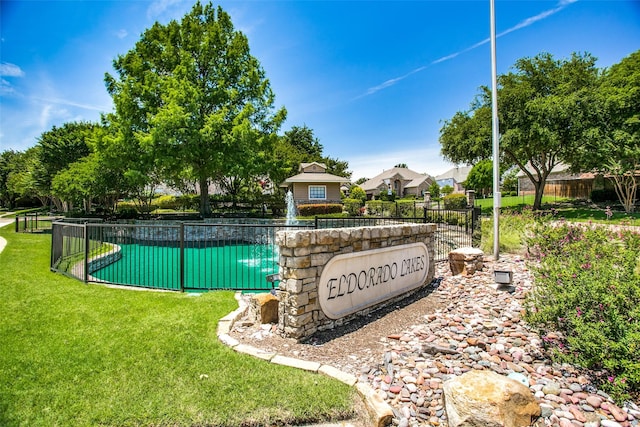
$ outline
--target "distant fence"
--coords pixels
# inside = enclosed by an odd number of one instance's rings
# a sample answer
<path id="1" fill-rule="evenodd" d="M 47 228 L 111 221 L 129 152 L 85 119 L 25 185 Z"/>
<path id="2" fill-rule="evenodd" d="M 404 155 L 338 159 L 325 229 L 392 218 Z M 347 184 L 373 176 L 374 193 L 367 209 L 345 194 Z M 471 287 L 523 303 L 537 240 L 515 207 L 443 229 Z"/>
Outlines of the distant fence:
<path id="1" fill-rule="evenodd" d="M 220 219 L 199 223 L 150 221 L 127 224 L 117 224 L 72 220 L 57 221 L 52 223 L 51 270 L 85 281 L 175 291 L 201 291 L 215 289 L 261 291 L 273 289 L 277 280 L 279 255 L 275 243 L 276 232 L 287 229 L 360 227 L 404 223 L 436 223 L 438 227 L 435 236 L 435 261 L 445 261 L 450 250 L 465 246 L 477 246 L 475 230 L 479 230 L 479 208 L 456 211 L 424 210 L 422 216 L 407 218 L 380 218 L 362 217 L 340 218 L 318 218 L 293 224 L 245 218 L 233 219 Z"/>
<path id="2" fill-rule="evenodd" d="M 52 223 L 64 218 L 61 216 L 54 216 L 35 213 L 25 213 L 27 214 L 17 215 L 15 219 L 15 232 L 44 232 L 52 229 Z"/>

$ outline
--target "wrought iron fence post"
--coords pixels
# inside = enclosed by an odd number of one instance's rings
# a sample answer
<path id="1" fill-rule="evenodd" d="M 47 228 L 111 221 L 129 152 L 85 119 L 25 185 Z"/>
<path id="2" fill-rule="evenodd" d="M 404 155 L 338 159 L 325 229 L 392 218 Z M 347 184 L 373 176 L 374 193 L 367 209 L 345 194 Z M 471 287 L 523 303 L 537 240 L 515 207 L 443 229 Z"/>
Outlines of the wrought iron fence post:
<path id="1" fill-rule="evenodd" d="M 470 212 L 472 214 L 473 212 L 473 208 L 465 210 L 465 233 L 467 233 L 468 235 L 469 229 L 469 216 Z M 473 220 L 473 214 L 471 219 Z M 473 228 L 472 229 L 473 231 Z"/>
<path id="2" fill-rule="evenodd" d="M 15 232 L 18 233 L 19 231 L 19 218 L 18 214 L 15 218 Z"/>
<path id="3" fill-rule="evenodd" d="M 179 276 L 180 284 L 180 291 L 184 293 L 184 278 L 185 268 L 184 263 L 185 259 L 184 254 L 184 223 L 180 223 L 180 278 Z"/>
<path id="4" fill-rule="evenodd" d="M 88 224 L 85 222 L 83 226 L 85 242 L 84 240 L 84 264 L 83 281 L 88 284 L 89 268 L 89 251 L 90 247 L 89 232 Z"/>

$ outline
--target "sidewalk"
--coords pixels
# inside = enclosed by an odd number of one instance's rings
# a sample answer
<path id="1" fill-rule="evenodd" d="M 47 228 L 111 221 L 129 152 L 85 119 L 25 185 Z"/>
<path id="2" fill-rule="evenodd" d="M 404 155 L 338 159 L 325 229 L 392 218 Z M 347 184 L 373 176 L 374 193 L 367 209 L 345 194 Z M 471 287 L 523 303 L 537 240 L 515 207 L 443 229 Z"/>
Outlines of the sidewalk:
<path id="1" fill-rule="evenodd" d="M 1 218 L 0 216 L 0 228 L 8 225 L 13 223 L 14 221 L 13 219 L 9 219 Z M 0 237 L 0 253 L 2 252 L 5 247 L 7 242 L 4 238 Z"/>

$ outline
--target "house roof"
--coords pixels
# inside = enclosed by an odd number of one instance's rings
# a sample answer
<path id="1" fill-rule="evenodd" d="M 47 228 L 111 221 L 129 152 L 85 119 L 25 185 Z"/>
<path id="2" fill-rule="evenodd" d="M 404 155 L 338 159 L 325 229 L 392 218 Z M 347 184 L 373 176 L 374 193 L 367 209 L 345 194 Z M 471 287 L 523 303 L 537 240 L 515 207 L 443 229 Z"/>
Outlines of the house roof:
<path id="1" fill-rule="evenodd" d="M 457 166 L 444 173 L 435 177 L 436 180 L 453 179 L 458 183 L 462 183 L 467 180 L 468 175 L 472 168 L 472 166 L 463 166 L 461 167 Z"/>
<path id="2" fill-rule="evenodd" d="M 324 182 L 331 183 L 335 182 L 340 183 L 348 183 L 349 179 L 347 178 L 327 173 L 301 173 L 291 177 L 287 178 L 284 182 L 285 184 L 296 183 L 303 183 L 307 182 L 312 183 L 320 183 Z"/>
<path id="3" fill-rule="evenodd" d="M 322 169 L 326 170 L 327 168 L 326 164 L 317 162 L 313 161 L 315 162 L 305 163 L 300 163 L 299 167 L 299 171 L 301 171 L 315 164 L 316 165 L 320 166 Z"/>
<path id="4" fill-rule="evenodd" d="M 384 185 L 384 179 L 401 179 L 405 181 L 411 181 L 404 187 L 416 187 L 426 179 L 432 178 L 429 175 L 416 172 L 407 168 L 394 167 L 394 168 L 384 171 L 380 174 L 364 182 L 360 186 L 365 192 L 375 190 Z"/>
<path id="5" fill-rule="evenodd" d="M 555 165 L 552 169 L 548 178 L 547 181 L 553 181 L 554 174 L 565 174 L 560 180 L 572 180 L 591 179 L 595 178 L 596 174 L 591 172 L 569 173 L 569 166 L 565 164 L 560 162 Z M 527 176 L 523 170 L 519 170 L 516 176 L 519 178 L 523 178 Z M 533 172 L 533 169 L 530 163 L 527 163 L 526 168 L 531 172 Z"/>

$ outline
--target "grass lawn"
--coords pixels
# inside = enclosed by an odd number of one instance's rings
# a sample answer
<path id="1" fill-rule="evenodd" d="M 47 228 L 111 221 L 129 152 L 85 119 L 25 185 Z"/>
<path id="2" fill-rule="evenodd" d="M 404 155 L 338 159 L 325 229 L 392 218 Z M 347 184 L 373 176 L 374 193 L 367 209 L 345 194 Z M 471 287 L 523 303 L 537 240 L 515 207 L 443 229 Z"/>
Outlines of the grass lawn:
<path id="1" fill-rule="evenodd" d="M 527 195 L 523 196 L 503 196 L 501 199 L 501 207 L 506 208 L 521 208 L 527 206 L 533 206 L 534 200 L 534 195 Z M 491 214 L 493 210 L 493 198 L 477 198 L 475 201 L 475 206 L 481 206 L 483 213 Z M 561 202 L 567 200 L 567 199 L 551 196 L 543 196 L 542 204 L 552 204 Z"/>
<path id="2" fill-rule="evenodd" d="M 112 289 L 97 285 L 88 285 L 48 271 L 50 236 L 39 234 L 15 234 L 8 225 L 0 230 L 9 243 L 0 256 L 0 424 L 4 426 L 213 426 L 264 425 L 306 422 L 343 418 L 351 415 L 354 392 L 352 388 L 330 378 L 272 364 L 233 351 L 217 341 L 215 330 L 218 319 L 236 308 L 232 292 L 210 292 L 197 297 L 176 293 L 159 293 Z"/>
<path id="3" fill-rule="evenodd" d="M 554 209 L 557 218 L 563 218 L 569 221 L 586 222 L 590 221 L 625 225 L 640 226 L 640 212 L 628 214 L 622 211 L 613 211 L 613 216 L 608 220 L 604 208 L 597 209 L 584 206 L 565 206 L 572 201 L 569 199 L 558 198 L 554 196 L 544 196 L 542 202 L 544 210 Z M 533 206 L 534 195 L 526 196 L 507 196 L 502 198 L 501 208 L 522 208 L 526 206 Z M 487 198 L 485 199 L 476 199 L 475 205 L 481 207 L 483 214 L 492 214 L 493 210 L 493 198 Z"/>

